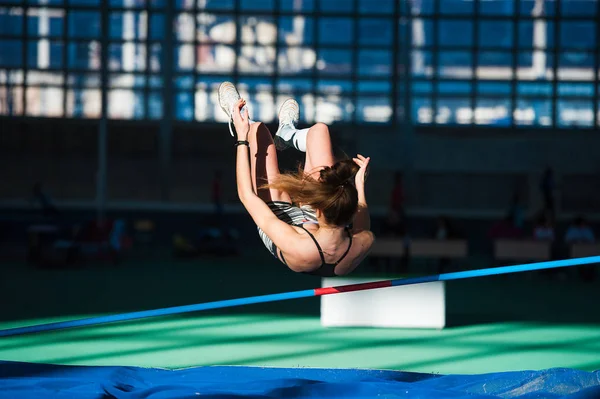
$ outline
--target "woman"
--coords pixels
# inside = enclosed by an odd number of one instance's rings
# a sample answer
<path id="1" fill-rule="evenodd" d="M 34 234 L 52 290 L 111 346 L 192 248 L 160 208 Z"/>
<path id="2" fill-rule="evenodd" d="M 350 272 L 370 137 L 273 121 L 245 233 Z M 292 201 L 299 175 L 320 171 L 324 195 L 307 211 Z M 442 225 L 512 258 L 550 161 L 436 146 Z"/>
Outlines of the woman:
<path id="1" fill-rule="evenodd" d="M 367 255 L 374 241 L 374 236 L 370 230 L 370 218 L 364 192 L 365 176 L 370 159 L 359 155 L 355 159 L 335 162 L 328 127 L 320 122 L 308 129 L 297 130 L 295 126 L 299 119 L 299 106 L 293 99 L 286 100 L 279 111 L 279 128 L 276 134 L 277 149 L 293 147 L 306 153 L 304 168 L 296 174 L 280 174 L 277 160 L 276 147 L 270 132 L 263 123 L 249 121 L 245 100 L 241 99 L 233 84 L 226 82 L 219 87 L 219 103 L 230 119 L 230 133 L 232 121 L 237 134 L 236 151 L 236 177 L 239 198 L 257 225 L 262 240 L 271 253 L 293 271 L 331 277 L 345 275 L 353 271 Z M 352 223 L 352 229 L 346 227 Z"/>

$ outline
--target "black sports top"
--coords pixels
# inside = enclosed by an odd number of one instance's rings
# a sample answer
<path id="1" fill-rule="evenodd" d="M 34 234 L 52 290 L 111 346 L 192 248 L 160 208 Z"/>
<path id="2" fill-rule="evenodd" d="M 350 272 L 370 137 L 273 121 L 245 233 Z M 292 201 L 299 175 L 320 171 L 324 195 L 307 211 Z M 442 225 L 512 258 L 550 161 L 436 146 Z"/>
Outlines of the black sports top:
<path id="1" fill-rule="evenodd" d="M 337 276 L 334 271 L 336 266 L 344 259 L 349 252 L 352 244 L 352 234 L 348 228 L 345 229 L 348 235 L 349 239 L 349 243 L 348 247 L 346 251 L 338 261 L 334 263 L 326 263 L 322 249 L 314 236 L 302 225 L 296 225 L 302 228 L 311 237 L 318 249 L 322 262 L 321 266 L 317 269 L 311 272 L 304 272 L 307 274 L 323 277 L 335 277 Z M 279 252 L 282 262 L 287 265 L 282 252 Z"/>

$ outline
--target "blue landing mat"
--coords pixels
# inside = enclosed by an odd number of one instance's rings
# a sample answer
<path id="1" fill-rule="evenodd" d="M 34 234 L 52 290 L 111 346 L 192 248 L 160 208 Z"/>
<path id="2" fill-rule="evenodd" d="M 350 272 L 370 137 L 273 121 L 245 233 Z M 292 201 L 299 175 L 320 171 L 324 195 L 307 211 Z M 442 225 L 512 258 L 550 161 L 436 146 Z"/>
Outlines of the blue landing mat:
<path id="1" fill-rule="evenodd" d="M 472 375 L 442 375 L 373 370 L 331 369 L 295 369 L 225 366 L 201 367 L 178 370 L 152 369 L 128 367 L 104 367 L 70 366 L 8 362 L 0 362 L 0 399 L 57 398 L 80 398 L 159 399 L 192 398 L 367 398 L 375 397 L 428 398 L 519 398 L 524 399 L 543 398 L 600 399 L 600 371 L 590 372 L 568 369 L 552 369 L 541 371 L 525 371 Z"/>

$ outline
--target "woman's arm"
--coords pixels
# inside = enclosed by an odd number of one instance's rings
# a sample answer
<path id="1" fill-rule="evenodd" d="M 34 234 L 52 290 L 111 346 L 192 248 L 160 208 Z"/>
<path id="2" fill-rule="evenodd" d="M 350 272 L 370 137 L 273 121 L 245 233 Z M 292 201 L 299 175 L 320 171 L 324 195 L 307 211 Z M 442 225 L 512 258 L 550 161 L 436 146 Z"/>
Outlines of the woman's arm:
<path id="1" fill-rule="evenodd" d="M 278 219 L 262 199 L 256 195 L 252 182 L 250 164 L 249 145 L 237 145 L 236 152 L 236 177 L 238 197 L 258 227 L 263 230 L 268 237 L 272 240 L 274 244 L 284 252 L 289 252 L 294 250 L 297 245 L 295 238 L 298 236 L 298 232 L 288 224 Z M 247 141 L 250 128 L 247 110 L 242 115 L 240 111 L 246 101 L 240 100 L 234 109 L 233 119 L 238 141 Z"/>
<path id="2" fill-rule="evenodd" d="M 360 168 L 355 177 L 355 183 L 358 193 L 358 209 L 353 222 L 353 233 L 355 234 L 364 231 L 370 231 L 370 215 L 365 194 L 365 187 L 366 171 L 369 165 L 370 157 L 366 158 L 359 154 L 354 160 L 360 167 Z"/>

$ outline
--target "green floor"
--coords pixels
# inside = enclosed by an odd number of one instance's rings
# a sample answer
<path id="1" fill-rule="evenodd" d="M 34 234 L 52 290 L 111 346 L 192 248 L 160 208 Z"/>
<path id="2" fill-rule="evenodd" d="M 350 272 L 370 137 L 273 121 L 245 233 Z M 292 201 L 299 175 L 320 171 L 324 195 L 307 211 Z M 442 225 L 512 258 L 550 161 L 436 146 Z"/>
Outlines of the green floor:
<path id="1" fill-rule="evenodd" d="M 375 368 L 438 373 L 477 373 L 558 367 L 576 368 L 589 371 L 600 369 L 600 291 L 598 283 L 584 284 L 575 281 L 545 280 L 536 274 L 467 280 L 448 284 L 448 321 L 451 326 L 443 330 L 368 329 L 364 328 L 325 329 L 320 326 L 318 311 L 319 299 L 313 298 L 187 315 L 0 339 L 0 360 L 87 365 L 127 365 L 178 368 L 206 365 L 251 365 L 289 367 Z M 6 265 L 1 272 L 2 283 L 0 297 L 2 306 L 0 328 L 123 312 L 316 287 L 319 280 L 278 270 L 274 263 L 244 259 L 225 261 L 215 259 L 202 262 L 141 261 L 110 268 L 97 266 L 75 271 L 33 271 L 22 265 Z"/>

